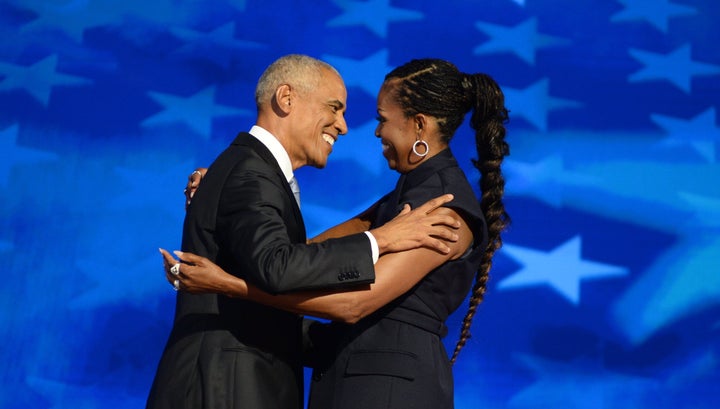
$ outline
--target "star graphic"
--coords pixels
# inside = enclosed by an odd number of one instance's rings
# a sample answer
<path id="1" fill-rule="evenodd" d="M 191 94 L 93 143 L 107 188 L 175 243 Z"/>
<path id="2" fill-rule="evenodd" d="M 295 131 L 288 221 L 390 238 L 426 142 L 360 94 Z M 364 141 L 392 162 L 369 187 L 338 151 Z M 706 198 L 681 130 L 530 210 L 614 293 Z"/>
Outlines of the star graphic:
<path id="1" fill-rule="evenodd" d="M 716 147 L 720 139 L 720 127 L 716 126 L 717 115 L 713 106 L 695 117 L 688 120 L 657 114 L 651 114 L 651 119 L 668 133 L 668 137 L 662 142 L 667 145 L 675 146 L 683 144 L 690 144 L 709 162 L 715 162 Z"/>
<path id="2" fill-rule="evenodd" d="M 505 87 L 504 92 L 506 99 L 506 105 L 512 113 L 513 117 L 522 116 L 539 129 L 543 131 L 547 131 L 547 117 L 550 110 L 566 108 L 576 108 L 582 106 L 580 103 L 570 100 L 554 98 L 549 95 L 549 81 L 547 78 L 538 81 L 524 89 L 517 89 Z"/>
<path id="3" fill-rule="evenodd" d="M 340 57 L 328 55 L 324 55 L 322 59 L 335 67 L 342 75 L 347 87 L 355 86 L 359 87 L 365 91 L 371 96 L 375 97 L 381 86 L 385 76 L 393 67 L 388 66 L 388 49 L 383 49 L 370 56 L 363 60 L 356 60 Z"/>
<path id="4" fill-rule="evenodd" d="M 580 280 L 620 276 L 625 276 L 628 272 L 626 268 L 602 263 L 583 260 L 581 256 L 581 236 L 576 236 L 551 251 L 547 252 L 505 244 L 502 248 L 502 252 L 524 265 L 521 270 L 502 280 L 497 287 L 501 289 L 525 287 L 534 285 L 545 284 L 549 285 L 572 303 L 578 305 L 580 301 Z"/>
<path id="5" fill-rule="evenodd" d="M 0 75 L 5 77 L 0 82 L 0 91 L 15 89 L 23 89 L 45 106 L 47 107 L 52 87 L 56 86 L 67 86 L 91 84 L 90 80 L 81 77 L 58 73 L 56 69 L 57 67 L 57 55 L 51 55 L 29 66 L 22 66 L 0 62 Z"/>
<path id="6" fill-rule="evenodd" d="M 665 80 L 676 86 L 687 93 L 690 93 L 691 83 L 691 77 L 699 75 L 713 75 L 720 74 L 720 66 L 698 62 L 694 62 L 691 57 L 691 48 L 690 44 L 686 44 L 667 54 L 660 54 L 634 49 L 629 50 L 630 55 L 644 65 L 644 68 L 628 76 L 629 82 L 635 82 L 657 80 Z"/>
<path id="7" fill-rule="evenodd" d="M 256 48 L 261 46 L 261 43 L 251 41 L 239 40 L 235 38 L 236 27 L 235 22 L 229 22 L 214 29 L 208 32 L 203 32 L 180 27 L 173 27 L 170 31 L 178 37 L 189 42 L 199 42 L 217 44 L 229 48 Z"/>
<path id="8" fill-rule="evenodd" d="M 359 25 L 363 25 L 378 36 L 383 38 L 387 37 L 387 32 L 389 23 L 395 21 L 413 21 L 422 20 L 424 17 L 423 13 L 411 10 L 396 8 L 390 6 L 390 0 L 371 0 L 365 1 L 343 0 L 334 0 L 335 3 L 344 10 L 343 14 L 330 20 L 325 24 L 329 27 L 333 27 Z"/>
<path id="9" fill-rule="evenodd" d="M 576 187 L 595 186 L 599 181 L 598 177 L 566 169 L 562 156 L 558 155 L 551 155 L 535 163 L 526 163 L 507 159 L 503 165 L 507 180 L 507 190 L 508 194 L 531 196 L 553 207 L 558 208 L 565 204 L 563 200 L 566 191 L 571 190 Z"/>
<path id="10" fill-rule="evenodd" d="M 615 22 L 642 20 L 646 20 L 652 25 L 664 33 L 668 32 L 668 21 L 671 17 L 688 16 L 697 14 L 697 10 L 692 7 L 672 3 L 668 0 L 618 0 L 625 8 L 612 16 L 610 21 Z"/>
<path id="11" fill-rule="evenodd" d="M 545 35 L 537 32 L 537 18 L 531 18 L 513 27 L 511 27 L 479 22 L 475 24 L 476 28 L 484 32 L 492 38 L 489 41 L 480 45 L 474 49 L 474 54 L 487 54 L 499 52 L 506 52 L 513 53 L 527 63 L 533 65 L 535 62 L 536 49 L 569 44 L 570 42 L 562 38 Z"/>
<path id="12" fill-rule="evenodd" d="M 108 25 L 119 21 L 123 17 L 117 5 L 99 4 L 104 1 L 74 1 L 61 4 L 53 4 L 53 2 L 31 1 L 27 6 L 39 16 L 22 27 L 22 31 L 26 32 L 47 29 L 55 30 L 59 29 L 77 42 L 81 42 L 86 29 L 96 27 Z"/>
<path id="13" fill-rule="evenodd" d="M 231 55 L 239 50 L 256 49 L 263 47 L 264 45 L 258 42 L 241 40 L 235 38 L 236 27 L 235 22 L 229 22 L 214 29 L 208 32 L 203 32 L 181 27 L 174 27 L 169 30 L 176 36 L 188 43 L 177 51 L 187 53 L 195 56 L 199 55 L 209 59 L 217 58 L 217 54 L 222 54 L 228 60 Z M 227 61 L 223 63 L 227 66 Z"/>
<path id="14" fill-rule="evenodd" d="M 49 153 L 34 149 L 28 148 L 24 148 L 18 145 L 17 136 L 18 138 L 18 125 L 13 125 L 1 131 L 0 132 L 0 152 L 3 152 L 3 160 L 0 161 L 0 186 L 7 187 L 11 174 L 12 167 L 16 165 L 32 165 L 38 163 L 58 160 L 58 156 L 53 153 Z"/>
<path id="15" fill-rule="evenodd" d="M 84 33 L 87 29 L 108 26 L 121 26 L 129 17 L 162 26 L 175 24 L 179 21 L 184 21 L 190 16 L 198 13 L 191 3 L 183 7 L 173 0 L 126 0 L 122 1 L 108 0 L 78 0 L 58 2 L 50 2 L 42 0 L 25 0 L 23 5 L 34 12 L 38 17 L 21 28 L 23 32 L 48 30 L 53 31 L 59 30 L 75 41 L 82 42 Z"/>
<path id="16" fill-rule="evenodd" d="M 214 104 L 216 86 L 210 86 L 188 97 L 180 97 L 173 95 L 156 92 L 149 92 L 150 97 L 163 106 L 164 110 L 143 120 L 141 126 L 151 126 L 178 122 L 184 123 L 206 139 L 210 137 L 212 125 L 212 119 L 217 116 L 246 115 L 254 115 L 252 111 Z"/>

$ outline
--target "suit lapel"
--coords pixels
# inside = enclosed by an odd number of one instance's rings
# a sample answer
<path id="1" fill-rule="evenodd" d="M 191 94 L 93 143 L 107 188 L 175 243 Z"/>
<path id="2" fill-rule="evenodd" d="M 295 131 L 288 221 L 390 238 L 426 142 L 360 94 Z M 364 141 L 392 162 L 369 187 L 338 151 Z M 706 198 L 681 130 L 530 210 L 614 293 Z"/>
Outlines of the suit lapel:
<path id="1" fill-rule="evenodd" d="M 302 236 L 302 241 L 305 241 L 307 237 L 303 219 L 299 206 L 294 197 L 294 195 L 277 161 L 267 147 L 255 137 L 248 133 L 243 132 L 239 134 L 233 142 L 233 144 L 247 146 L 254 150 L 266 163 L 273 168 L 275 175 L 278 179 L 280 185 L 284 188 L 286 195 L 286 199 L 290 202 L 293 207 L 295 219 L 299 227 L 300 232 Z M 286 214 L 282 217 L 288 217 Z"/>

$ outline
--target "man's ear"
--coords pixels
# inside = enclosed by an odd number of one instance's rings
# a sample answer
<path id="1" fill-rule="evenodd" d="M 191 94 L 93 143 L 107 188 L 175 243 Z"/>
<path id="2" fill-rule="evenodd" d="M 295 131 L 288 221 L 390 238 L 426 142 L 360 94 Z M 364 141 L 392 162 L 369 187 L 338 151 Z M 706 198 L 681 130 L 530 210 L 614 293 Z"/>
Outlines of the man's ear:
<path id="1" fill-rule="evenodd" d="M 292 108 L 294 93 L 291 86 L 288 84 L 282 84 L 275 90 L 275 98 L 277 105 L 278 109 L 286 113 L 288 113 Z"/>

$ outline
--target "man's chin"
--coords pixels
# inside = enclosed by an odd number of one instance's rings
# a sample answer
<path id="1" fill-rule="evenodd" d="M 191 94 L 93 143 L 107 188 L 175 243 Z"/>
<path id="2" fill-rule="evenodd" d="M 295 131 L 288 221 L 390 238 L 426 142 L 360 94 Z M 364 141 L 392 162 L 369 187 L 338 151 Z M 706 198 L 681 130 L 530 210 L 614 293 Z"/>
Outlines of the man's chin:
<path id="1" fill-rule="evenodd" d="M 326 159 L 323 163 L 315 162 L 311 164 L 308 164 L 311 166 L 318 169 L 322 169 L 326 167 L 327 161 Z"/>

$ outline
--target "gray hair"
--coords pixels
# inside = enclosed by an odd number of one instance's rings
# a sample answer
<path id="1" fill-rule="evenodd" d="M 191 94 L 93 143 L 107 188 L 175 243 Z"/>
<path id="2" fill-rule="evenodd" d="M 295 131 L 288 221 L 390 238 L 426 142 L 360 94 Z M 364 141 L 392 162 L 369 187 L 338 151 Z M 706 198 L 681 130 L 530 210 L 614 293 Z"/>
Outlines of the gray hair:
<path id="1" fill-rule="evenodd" d="M 295 54 L 289 54 L 278 59 L 269 66 L 263 73 L 258 81 L 255 93 L 255 101 L 258 108 L 270 101 L 274 93 L 279 86 L 283 84 L 287 84 L 303 93 L 310 91 L 318 86 L 323 68 L 327 69 L 340 75 L 334 67 L 327 63 L 305 55 Z"/>

